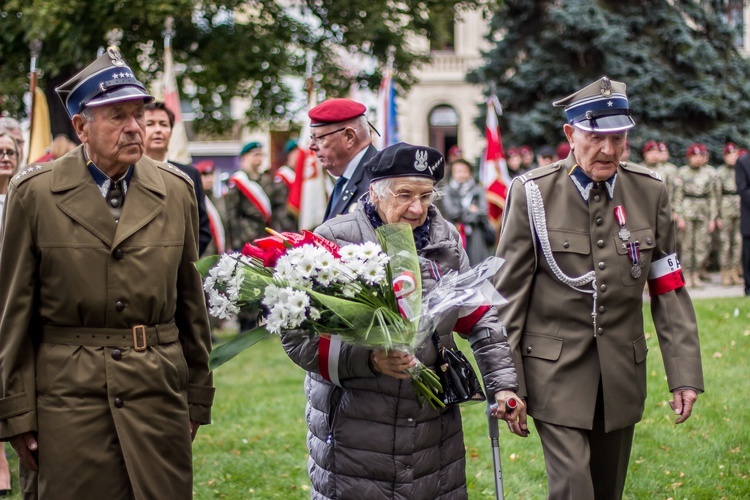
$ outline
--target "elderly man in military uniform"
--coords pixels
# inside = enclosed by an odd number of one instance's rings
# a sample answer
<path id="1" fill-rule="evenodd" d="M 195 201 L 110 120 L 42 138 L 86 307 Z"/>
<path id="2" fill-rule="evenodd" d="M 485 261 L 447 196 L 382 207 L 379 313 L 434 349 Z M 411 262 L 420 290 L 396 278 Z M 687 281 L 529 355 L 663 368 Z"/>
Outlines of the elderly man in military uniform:
<path id="1" fill-rule="evenodd" d="M 564 106 L 567 123 L 562 127 L 572 149 L 568 158 L 525 174 L 512 182 L 497 254 L 506 260 L 496 279 L 497 290 L 509 301 L 500 308 L 519 377 L 519 395 L 525 397 L 542 443 L 547 469 L 550 498 L 584 500 L 622 497 L 635 425 L 642 417 L 646 395 L 646 369 L 647 345 L 642 318 L 643 288 L 648 280 L 652 313 L 665 363 L 668 387 L 674 397 L 670 403 L 678 424 L 687 420 L 703 384 L 698 333 L 692 305 L 682 279 L 675 249 L 675 233 L 667 191 L 657 173 L 640 166 L 620 161 L 628 131 L 633 125 L 624 84 L 604 77 L 554 105 Z M 518 423 L 509 423 L 510 430 L 518 435 L 528 433 L 525 414 Z"/>
<path id="2" fill-rule="evenodd" d="M 737 189 L 735 171 L 735 167 L 739 154 L 740 148 L 732 142 L 727 142 L 723 150 L 723 164 L 716 169 L 716 193 L 718 200 L 719 218 L 717 222 L 719 241 L 719 254 L 722 285 L 727 286 L 743 284 L 741 273 L 741 250 L 740 217 L 740 200 Z"/>
<path id="3" fill-rule="evenodd" d="M 681 260 L 688 286 L 699 288 L 703 287 L 700 275 L 705 265 L 711 245 L 712 233 L 716 230 L 719 213 L 716 191 L 716 169 L 708 163 L 708 152 L 705 145 L 695 142 L 686 151 L 687 163 L 678 169 L 675 194 L 673 201 L 678 219 L 678 228 L 681 233 Z"/>
<path id="4" fill-rule="evenodd" d="M 370 130 L 371 126 L 365 115 L 367 108 L 361 103 L 348 99 L 337 98 L 325 101 L 309 110 L 308 115 L 311 120 L 310 150 L 314 152 L 321 166 L 337 180 L 329 197 L 324 217 L 324 221 L 354 210 L 360 197 L 369 190 L 369 175 L 365 170 L 363 165 L 378 152 L 372 143 Z"/>
<path id="5" fill-rule="evenodd" d="M 103 498 L 113 499 L 192 498 L 192 441 L 200 425 L 209 423 L 214 391 L 208 365 L 210 334 L 200 278 L 192 263 L 197 259 L 198 215 L 192 183 L 178 168 L 144 157 L 144 103 L 153 100 L 114 47 L 57 89 L 83 145 L 57 160 L 28 168 L 12 178 L 0 262 L 0 438 L 11 442 L 25 467 L 38 471 L 38 497 L 60 499 Z"/>

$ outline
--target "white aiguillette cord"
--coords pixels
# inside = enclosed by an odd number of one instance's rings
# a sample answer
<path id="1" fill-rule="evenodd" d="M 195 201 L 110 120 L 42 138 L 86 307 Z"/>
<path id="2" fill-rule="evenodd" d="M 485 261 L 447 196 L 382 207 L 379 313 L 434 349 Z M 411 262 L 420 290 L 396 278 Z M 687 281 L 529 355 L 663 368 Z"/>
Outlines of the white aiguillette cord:
<path id="1" fill-rule="evenodd" d="M 595 275 L 595 271 L 590 271 L 584 275 L 576 278 L 569 277 L 561 270 L 554 258 L 549 239 L 546 222 L 546 214 L 541 193 L 537 185 L 533 181 L 529 181 L 524 184 L 527 200 L 527 206 L 529 219 L 539 241 L 544 256 L 552 272 L 558 280 L 573 289 L 582 293 L 591 294 L 593 298 L 593 307 L 591 315 L 594 323 L 594 331 L 596 336 L 596 316 L 597 296 Z M 588 284 L 592 284 L 592 290 L 588 290 L 580 288 Z"/>

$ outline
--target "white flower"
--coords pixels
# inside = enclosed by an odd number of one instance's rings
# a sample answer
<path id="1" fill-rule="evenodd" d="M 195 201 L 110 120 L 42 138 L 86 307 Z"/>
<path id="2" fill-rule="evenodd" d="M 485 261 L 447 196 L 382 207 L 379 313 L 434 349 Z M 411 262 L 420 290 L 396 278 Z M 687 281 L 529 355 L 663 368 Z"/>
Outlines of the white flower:
<path id="1" fill-rule="evenodd" d="M 358 253 L 358 245 L 350 244 L 351 245 L 346 245 L 340 248 L 339 253 L 340 257 L 342 261 L 348 261 L 356 258 L 356 254 Z"/>
<path id="2" fill-rule="evenodd" d="M 218 263 L 212 268 L 211 272 L 216 271 L 215 277 L 220 281 L 229 281 L 235 273 L 237 262 L 236 258 L 239 254 L 226 254 L 222 255 Z"/>
<path id="3" fill-rule="evenodd" d="M 381 265 L 377 260 L 371 260 L 364 264 L 363 268 L 362 275 L 365 281 L 369 284 L 377 284 L 383 281 L 386 277 L 386 272 L 385 267 Z"/>
<path id="4" fill-rule="evenodd" d="M 315 307 L 311 307 L 309 312 L 311 320 L 316 321 L 320 319 L 321 315 L 320 311 L 316 308 Z"/>
<path id="5" fill-rule="evenodd" d="M 382 252 L 380 245 L 376 243 L 367 241 L 360 245 L 362 255 L 366 258 L 371 258 L 377 255 Z"/>
<path id="6" fill-rule="evenodd" d="M 342 295 L 347 298 L 354 298 L 361 289 L 361 287 L 355 283 L 347 283 L 342 288 Z"/>
<path id="7" fill-rule="evenodd" d="M 266 328 L 272 333 L 280 333 L 283 326 L 284 322 L 283 312 L 281 308 L 272 308 L 269 313 L 266 319 Z"/>

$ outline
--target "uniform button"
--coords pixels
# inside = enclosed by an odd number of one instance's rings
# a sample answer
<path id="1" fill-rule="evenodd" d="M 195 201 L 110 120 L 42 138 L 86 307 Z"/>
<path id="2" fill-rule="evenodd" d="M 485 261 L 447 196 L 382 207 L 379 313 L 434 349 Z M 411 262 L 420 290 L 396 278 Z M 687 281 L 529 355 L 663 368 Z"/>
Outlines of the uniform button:
<path id="1" fill-rule="evenodd" d="M 646 243 L 649 245 L 651 245 L 653 242 L 651 238 L 649 237 L 646 238 Z"/>
<path id="2" fill-rule="evenodd" d="M 606 312 L 606 307 L 604 306 L 600 306 L 598 310 L 600 312 L 598 313 L 602 313 Z"/>
<path id="3" fill-rule="evenodd" d="M 600 202 L 600 195 L 595 195 L 594 197 L 594 201 L 598 202 L 599 200 Z"/>
<path id="4" fill-rule="evenodd" d="M 115 250 L 112 255 L 116 260 L 120 260 L 123 258 L 124 254 L 124 252 L 119 248 Z"/>
<path id="5" fill-rule="evenodd" d="M 533 349 L 531 348 L 533 347 L 529 346 L 526 349 L 527 353 L 531 353 Z"/>
<path id="6" fill-rule="evenodd" d="M 563 247 L 567 249 L 570 245 L 569 242 L 565 241 L 563 244 Z"/>
<path id="7" fill-rule="evenodd" d="M 118 349 L 114 349 L 112 352 L 112 358 L 117 361 L 121 360 L 122 358 L 122 352 Z"/>
<path id="8" fill-rule="evenodd" d="M 411 423 L 415 420 L 411 417 L 410 417 L 406 419 L 408 420 L 407 421 L 410 423 Z"/>
<path id="9" fill-rule="evenodd" d="M 601 218 L 597 218 L 595 222 L 597 226 L 601 226 L 603 223 L 603 219 Z"/>
<path id="10" fill-rule="evenodd" d="M 120 205 L 120 201 L 119 198 L 113 198 L 109 201 L 112 206 L 113 207 L 117 207 Z"/>
<path id="11" fill-rule="evenodd" d="M 606 268 L 606 264 L 604 262 L 600 262 L 598 263 L 598 267 L 600 270 L 604 270 Z"/>
<path id="12" fill-rule="evenodd" d="M 602 292 L 606 292 L 607 288 L 607 285 L 606 284 L 602 284 L 600 287 L 600 289 Z"/>
<path id="13" fill-rule="evenodd" d="M 604 248 L 605 244 L 606 243 L 602 240 L 598 240 L 597 243 L 598 248 Z"/>
<path id="14" fill-rule="evenodd" d="M 406 468 L 407 471 L 411 471 L 412 470 L 412 466 L 411 465 L 407 465 Z"/>
<path id="15" fill-rule="evenodd" d="M 117 301 L 115 305 L 115 309 L 119 312 L 121 312 L 124 310 L 125 306 L 124 302 L 120 301 Z"/>
<path id="16" fill-rule="evenodd" d="M 600 335 L 603 335 L 604 329 L 600 327 L 597 329 L 597 333 Z"/>
<path id="17" fill-rule="evenodd" d="M 117 408 L 122 408 L 124 404 L 122 399 L 118 397 L 119 398 L 115 398 L 114 402 L 114 406 Z"/>

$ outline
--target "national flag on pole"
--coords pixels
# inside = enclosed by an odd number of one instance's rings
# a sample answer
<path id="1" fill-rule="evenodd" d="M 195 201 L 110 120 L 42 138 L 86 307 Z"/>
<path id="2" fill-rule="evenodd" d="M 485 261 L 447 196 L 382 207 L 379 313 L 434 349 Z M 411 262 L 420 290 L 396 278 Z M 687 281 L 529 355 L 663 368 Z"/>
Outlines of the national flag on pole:
<path id="1" fill-rule="evenodd" d="M 327 200 L 327 175 L 318 163 L 315 153 L 308 148 L 310 132 L 310 120 L 305 113 L 305 120 L 298 141 L 299 150 L 295 167 L 295 177 L 289 191 L 287 206 L 290 211 L 297 216 L 299 230 L 313 230 L 323 222 Z M 308 85 L 309 90 L 308 101 L 308 109 L 312 109 L 317 103 L 316 95 L 310 78 Z"/>
<path id="2" fill-rule="evenodd" d="M 510 180 L 504 155 L 497 113 L 502 114 L 501 106 L 496 96 L 492 96 L 487 100 L 486 135 L 486 148 L 482 159 L 481 174 L 481 180 L 487 191 L 486 195 L 488 203 L 488 216 L 494 227 L 499 230 Z"/>
<path id="3" fill-rule="evenodd" d="M 399 138 L 397 118 L 396 91 L 393 81 L 392 61 L 389 61 L 388 66 L 384 72 L 380 87 L 377 110 L 378 116 L 378 130 L 381 134 L 378 146 L 379 150 L 399 142 Z"/>
<path id="4" fill-rule="evenodd" d="M 29 133 L 29 151 L 26 157 L 29 164 L 38 161 L 47 154 L 51 144 L 51 131 L 50 116 L 47 101 L 44 92 L 38 87 L 34 88 L 33 107 Z"/>
<path id="5" fill-rule="evenodd" d="M 181 115 L 181 109 L 179 93 L 177 84 L 171 47 L 171 35 L 166 35 L 165 40 L 164 66 L 162 86 L 163 96 L 165 105 L 175 116 L 174 125 L 172 129 L 172 133 L 168 147 L 168 158 L 173 161 L 183 164 L 189 164 L 193 161 L 189 152 L 187 135 Z"/>

